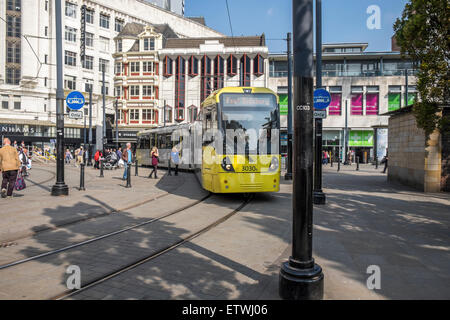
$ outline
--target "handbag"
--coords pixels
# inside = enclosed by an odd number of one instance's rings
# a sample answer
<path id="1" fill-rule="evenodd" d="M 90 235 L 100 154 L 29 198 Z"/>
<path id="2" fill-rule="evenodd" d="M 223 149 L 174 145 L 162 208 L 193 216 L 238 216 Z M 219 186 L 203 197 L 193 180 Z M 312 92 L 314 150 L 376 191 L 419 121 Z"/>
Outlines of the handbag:
<path id="1" fill-rule="evenodd" d="M 18 173 L 18 176 L 16 180 L 15 186 L 15 190 L 18 191 L 24 190 L 26 188 L 26 184 L 24 179 L 22 175 L 22 173 Z"/>

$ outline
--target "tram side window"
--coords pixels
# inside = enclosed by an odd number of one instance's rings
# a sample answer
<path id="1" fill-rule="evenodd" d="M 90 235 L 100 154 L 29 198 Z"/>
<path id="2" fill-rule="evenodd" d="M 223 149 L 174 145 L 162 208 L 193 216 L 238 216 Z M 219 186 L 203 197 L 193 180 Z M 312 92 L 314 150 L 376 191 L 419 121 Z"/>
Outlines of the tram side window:
<path id="1" fill-rule="evenodd" d="M 165 135 L 159 135 L 157 136 L 158 142 L 158 149 L 165 149 Z"/>
<path id="2" fill-rule="evenodd" d="M 156 134 L 150 134 L 150 148 L 154 148 L 152 147 L 156 146 Z"/>
<path id="3" fill-rule="evenodd" d="M 171 149 L 173 146 L 172 139 L 172 135 L 170 134 L 166 134 L 166 147 L 167 149 Z"/>

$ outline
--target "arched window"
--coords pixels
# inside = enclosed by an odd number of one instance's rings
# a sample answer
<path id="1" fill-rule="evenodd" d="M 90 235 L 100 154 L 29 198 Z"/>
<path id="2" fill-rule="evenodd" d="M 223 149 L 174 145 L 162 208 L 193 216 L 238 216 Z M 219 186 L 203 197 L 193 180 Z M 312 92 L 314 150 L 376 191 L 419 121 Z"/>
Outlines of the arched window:
<path id="1" fill-rule="evenodd" d="M 240 61 L 240 86 L 245 87 L 249 87 L 251 84 L 251 69 L 250 58 L 246 55 L 248 54 L 244 54 Z"/>
<path id="2" fill-rule="evenodd" d="M 188 113 L 189 111 L 189 122 L 191 122 L 191 123 L 196 121 L 197 120 L 198 112 L 198 108 L 196 106 L 192 105 L 189 108 Z"/>
<path id="3" fill-rule="evenodd" d="M 201 102 L 202 102 L 210 95 L 212 91 L 211 76 L 211 59 L 205 55 L 204 56 L 201 61 Z"/>
<path id="4" fill-rule="evenodd" d="M 235 76 L 237 73 L 237 59 L 232 55 L 229 56 L 227 60 L 227 72 L 228 76 Z"/>
<path id="5" fill-rule="evenodd" d="M 185 87 L 185 81 L 186 77 L 185 76 L 186 72 L 185 67 L 185 59 L 178 55 L 176 62 L 176 66 L 175 97 L 175 105 L 176 111 L 175 120 L 179 122 L 184 121 L 185 117 Z"/>
<path id="6" fill-rule="evenodd" d="M 224 87 L 224 72 L 225 74 L 224 65 L 224 58 L 218 55 L 214 60 L 214 90 L 216 90 L 220 89 Z"/>
<path id="7" fill-rule="evenodd" d="M 260 76 L 264 74 L 264 59 L 259 53 L 254 59 L 254 68 L 253 73 L 258 76 Z"/>
<path id="8" fill-rule="evenodd" d="M 189 59 L 188 70 L 188 74 L 193 77 L 198 75 L 198 60 L 196 57 L 192 56 Z"/>
<path id="9" fill-rule="evenodd" d="M 172 69 L 172 59 L 166 56 L 164 59 L 164 66 L 163 75 L 166 77 L 168 77 L 172 75 L 173 74 Z"/>

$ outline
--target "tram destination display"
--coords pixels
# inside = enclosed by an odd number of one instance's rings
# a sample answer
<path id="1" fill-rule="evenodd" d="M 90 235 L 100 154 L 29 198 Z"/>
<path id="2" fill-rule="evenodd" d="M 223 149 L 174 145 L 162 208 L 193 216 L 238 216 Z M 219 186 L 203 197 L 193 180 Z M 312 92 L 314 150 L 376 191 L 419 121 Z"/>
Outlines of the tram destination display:
<path id="1" fill-rule="evenodd" d="M 250 96 L 245 94 L 223 94 L 222 99 L 222 104 L 224 108 L 229 107 L 269 107 L 273 106 L 276 102 L 274 101 L 275 99 L 274 95 L 263 94 L 255 95 Z"/>

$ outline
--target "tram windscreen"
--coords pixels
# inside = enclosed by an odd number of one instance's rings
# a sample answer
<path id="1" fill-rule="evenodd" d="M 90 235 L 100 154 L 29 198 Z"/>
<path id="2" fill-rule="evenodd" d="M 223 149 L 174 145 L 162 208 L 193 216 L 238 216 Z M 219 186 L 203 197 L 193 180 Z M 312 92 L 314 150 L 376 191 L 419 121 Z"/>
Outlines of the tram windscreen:
<path id="1" fill-rule="evenodd" d="M 221 95 L 221 105 L 222 127 L 226 133 L 233 129 L 236 132 L 243 132 L 245 136 L 242 138 L 246 141 L 244 148 L 246 154 L 259 154 L 260 150 L 259 141 L 261 132 L 265 133 L 269 142 L 274 129 L 279 129 L 279 119 L 277 101 L 275 95 L 266 93 L 256 94 L 242 94 L 230 93 Z M 233 146 L 234 153 L 240 153 L 235 149 L 240 149 Z M 267 153 L 272 153 L 269 146 Z"/>

